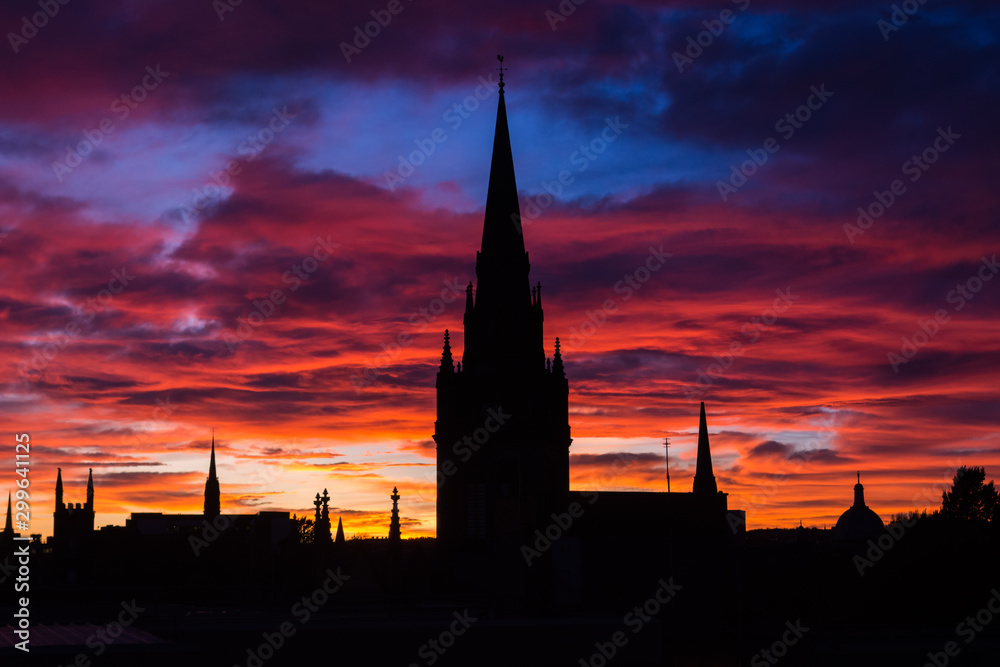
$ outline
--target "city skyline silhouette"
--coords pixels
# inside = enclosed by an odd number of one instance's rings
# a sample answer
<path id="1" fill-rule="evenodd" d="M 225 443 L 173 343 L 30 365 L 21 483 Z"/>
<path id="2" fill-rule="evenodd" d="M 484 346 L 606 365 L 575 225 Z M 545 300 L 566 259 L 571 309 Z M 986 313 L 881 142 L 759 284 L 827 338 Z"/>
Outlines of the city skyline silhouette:
<path id="1" fill-rule="evenodd" d="M 472 13 L 451 3 L 284 7 L 223 1 L 122 11 L 54 4 L 0 10 L 9 49 L 0 82 L 15 95 L 0 103 L 0 308 L 4 375 L 0 414 L 11 452 L 0 581 L 17 592 L 0 600 L 0 654 L 21 658 L 28 645 L 61 664 L 104 655 L 107 664 L 299 664 L 336 644 L 344 661 L 378 664 L 672 665 L 981 664 L 998 650 L 996 554 L 1000 546 L 998 341 L 1000 199 L 988 179 L 998 137 L 992 117 L 996 12 L 975 5 L 856 8 L 605 4 L 491 7 Z"/>

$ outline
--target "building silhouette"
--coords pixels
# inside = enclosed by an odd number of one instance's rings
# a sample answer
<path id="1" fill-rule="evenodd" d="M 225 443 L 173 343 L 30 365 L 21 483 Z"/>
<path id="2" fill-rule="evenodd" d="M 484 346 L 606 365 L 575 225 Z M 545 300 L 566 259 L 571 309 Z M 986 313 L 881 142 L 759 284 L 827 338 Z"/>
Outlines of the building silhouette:
<path id="1" fill-rule="evenodd" d="M 508 597 L 513 604 L 545 604 L 578 600 L 584 584 L 598 574 L 588 571 L 588 564 L 619 557 L 604 552 L 606 544 L 632 559 L 632 571 L 661 568 L 669 547 L 684 535 L 710 534 L 723 538 L 741 532 L 728 530 L 727 495 L 719 492 L 713 472 L 704 403 L 700 415 L 697 467 L 692 494 L 647 492 L 601 493 L 601 502 L 595 505 L 591 495 L 569 490 L 570 429 L 568 404 L 570 392 L 559 340 L 555 338 L 551 360 L 545 356 L 541 283 L 530 286 L 530 266 L 522 228 L 501 71 L 498 107 L 481 245 L 476 255 L 476 287 L 467 285 L 462 361 L 456 365 L 449 330 L 444 331 L 444 344 L 436 379 L 437 399 L 435 430 L 438 487 L 437 544 L 441 570 L 449 573 L 455 586 Z M 531 546 L 565 515 L 578 507 L 583 515 L 558 531 L 560 537 L 544 550 Z M 525 548 L 539 552 L 537 560 L 526 554 Z M 636 553 L 648 567 L 634 565 Z"/>
<path id="2" fill-rule="evenodd" d="M 884 523 L 877 513 L 867 506 L 864 499 L 864 488 L 860 481 L 860 472 L 857 472 L 857 484 L 854 487 L 854 504 L 840 516 L 833 530 L 833 535 L 836 540 L 847 542 L 864 542 L 870 539 L 877 539 L 885 529 Z"/>

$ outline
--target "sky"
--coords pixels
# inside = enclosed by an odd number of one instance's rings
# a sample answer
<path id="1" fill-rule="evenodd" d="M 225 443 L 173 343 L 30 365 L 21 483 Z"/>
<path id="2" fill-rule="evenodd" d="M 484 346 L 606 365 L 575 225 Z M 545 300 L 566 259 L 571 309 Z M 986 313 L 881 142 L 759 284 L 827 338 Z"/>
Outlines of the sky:
<path id="1" fill-rule="evenodd" d="M 348 535 L 386 535 L 393 487 L 398 487 L 404 537 L 434 535 L 434 383 L 446 328 L 460 356 L 464 286 L 475 277 L 497 104 L 497 53 L 504 54 L 507 111 L 532 281 L 542 282 L 547 355 L 559 336 L 570 387 L 572 489 L 666 491 L 664 439 L 668 437 L 672 491 L 691 490 L 700 402 L 706 403 L 716 478 L 733 508 L 746 510 L 748 527 L 831 526 L 850 503 L 859 470 L 868 505 L 882 515 L 937 506 L 958 465 L 986 466 L 988 480 L 1000 473 L 1000 301 L 996 110 L 1000 105 L 1000 8 L 994 3 L 725 2 L 508 2 L 482 6 L 451 0 L 350 3 L 205 0 L 47 4 L 4 2 L 0 14 L 0 396 L 5 486 L 15 489 L 15 434 L 29 433 L 30 530 L 50 535 L 56 470 L 62 468 L 67 502 L 84 502 L 88 468 L 94 469 L 98 526 L 123 523 L 131 511 L 200 512 L 214 428 L 224 512 L 286 511 L 311 515 L 313 496 L 326 488 Z"/>

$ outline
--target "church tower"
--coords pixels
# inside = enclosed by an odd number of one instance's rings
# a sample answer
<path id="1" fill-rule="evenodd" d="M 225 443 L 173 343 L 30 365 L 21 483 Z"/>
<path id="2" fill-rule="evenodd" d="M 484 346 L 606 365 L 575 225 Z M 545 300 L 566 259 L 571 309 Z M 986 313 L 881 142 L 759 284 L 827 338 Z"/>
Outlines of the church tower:
<path id="1" fill-rule="evenodd" d="M 529 286 L 529 261 L 522 229 L 506 111 L 502 59 L 498 107 L 481 245 L 476 257 L 476 287 L 467 286 L 462 362 L 456 367 L 452 354 L 450 333 L 445 330 L 443 352 L 437 378 L 437 419 L 435 423 L 438 480 L 437 529 L 439 547 L 445 553 L 513 553 L 539 529 L 551 522 L 551 513 L 565 511 L 569 492 L 569 452 L 568 385 L 557 340 L 551 366 L 544 354 L 541 285 Z"/>
<path id="2" fill-rule="evenodd" d="M 692 491 L 697 494 L 714 494 L 718 493 L 717 483 L 714 475 L 709 442 L 705 406 L 701 401 L 696 470 Z"/>
<path id="3" fill-rule="evenodd" d="M 214 436 L 214 431 L 213 431 L 209 474 L 206 482 L 204 498 L 204 516 L 207 518 L 214 518 L 219 516 L 221 511 L 220 491 L 220 487 L 216 471 L 216 466 Z"/>

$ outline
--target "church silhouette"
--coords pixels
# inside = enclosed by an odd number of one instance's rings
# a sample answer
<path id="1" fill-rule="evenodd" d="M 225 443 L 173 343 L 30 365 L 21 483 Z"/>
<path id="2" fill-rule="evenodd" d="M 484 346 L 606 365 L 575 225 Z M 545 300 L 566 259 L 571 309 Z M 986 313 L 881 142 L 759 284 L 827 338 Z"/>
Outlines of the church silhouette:
<path id="1" fill-rule="evenodd" d="M 913 597 L 909 579 L 921 565 L 894 571 L 871 560 L 872 545 L 888 544 L 884 522 L 866 505 L 859 472 L 854 503 L 831 530 L 764 531 L 750 539 L 743 510 L 731 510 L 714 474 L 705 402 L 699 405 L 696 470 L 688 492 L 571 490 L 569 382 L 559 337 L 547 357 L 541 283 L 532 284 L 519 203 L 502 72 L 482 237 L 475 264 L 476 282 L 467 285 L 460 361 L 447 328 L 436 376 L 436 418 L 437 538 L 403 539 L 398 488 L 392 487 L 389 532 L 384 537 L 346 540 L 341 516 L 334 532 L 328 488 L 316 493 L 312 518 L 267 511 L 240 515 L 223 512 L 213 431 L 202 514 L 133 513 L 124 525 L 95 529 L 95 480 L 90 470 L 85 503 L 64 503 L 62 469 L 57 474 L 53 535 L 46 543 L 36 535 L 30 544 L 39 599 L 65 604 L 55 612 L 38 609 L 39 646 L 66 663 L 85 650 L 87 633 L 65 619 L 69 608 L 93 625 L 121 600 L 139 600 L 151 609 L 141 623 L 151 631 L 125 630 L 105 664 L 172 664 L 210 655 L 212 664 L 265 664 L 265 648 L 278 664 L 300 664 L 333 647 L 352 664 L 474 664 L 571 665 L 642 664 L 712 665 L 771 664 L 778 646 L 790 656 L 783 664 L 884 664 L 859 635 L 837 643 L 838 629 L 933 607 Z M 326 601 L 277 643 L 273 630 L 289 620 L 289 600 L 316 600 L 321 591 Z M 943 543 L 914 530 L 898 550 L 929 543 L 940 551 Z M 862 580 L 851 565 L 866 548 L 874 575 Z M 914 639 L 892 625 L 883 640 L 896 648 Z M 2 540 L 6 552 L 14 543 L 10 500 Z M 831 627 L 823 644 L 807 633 L 817 620 Z M 447 635 L 456 649 L 436 653 Z M 12 644 L 0 643 L 0 656 L 13 655 Z M 631 463 L 624 451 L 611 469 Z"/>

